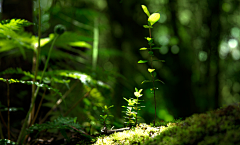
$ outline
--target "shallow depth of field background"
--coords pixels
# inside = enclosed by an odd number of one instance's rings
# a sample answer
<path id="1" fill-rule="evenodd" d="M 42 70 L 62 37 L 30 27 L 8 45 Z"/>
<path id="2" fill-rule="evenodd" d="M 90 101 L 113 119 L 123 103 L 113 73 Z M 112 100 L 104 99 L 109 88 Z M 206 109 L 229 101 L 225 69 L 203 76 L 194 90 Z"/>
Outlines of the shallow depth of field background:
<path id="1" fill-rule="evenodd" d="M 215 109 L 221 106 L 231 104 L 240 100 L 240 50 L 239 46 L 240 34 L 240 12 L 239 1 L 231 0 L 127 0 L 42 0 L 42 37 L 48 37 L 55 25 L 62 24 L 66 26 L 67 30 L 89 38 L 93 38 L 93 30 L 94 22 L 97 21 L 99 28 L 99 46 L 97 68 L 95 73 L 91 73 L 92 61 L 92 50 L 85 48 L 71 48 L 77 51 L 81 51 L 81 55 L 72 54 L 66 51 L 65 55 L 70 55 L 72 59 L 65 57 L 52 57 L 48 70 L 77 70 L 93 76 L 109 85 L 111 89 L 99 89 L 81 102 L 68 116 L 78 117 L 78 121 L 83 125 L 87 126 L 92 122 L 98 123 L 102 105 L 114 105 L 110 113 L 115 116 L 112 120 L 113 124 L 120 127 L 123 122 L 123 105 L 127 105 L 123 97 L 127 98 L 134 97 L 134 88 L 143 89 L 142 105 L 146 107 L 141 110 L 142 122 L 150 123 L 154 118 L 154 99 L 149 89 L 152 84 L 140 84 L 144 80 L 151 79 L 148 72 L 149 64 L 137 64 L 138 60 L 148 60 L 148 53 L 138 50 L 142 47 L 149 47 L 144 37 L 149 36 L 148 29 L 144 29 L 142 25 L 147 25 L 147 16 L 142 10 L 141 5 L 146 5 L 151 13 L 158 11 L 162 15 L 152 30 L 155 45 L 161 47 L 159 51 L 155 49 L 155 57 L 166 62 L 157 62 L 153 64 L 156 70 L 158 79 L 162 80 L 165 84 L 157 83 L 158 89 L 156 93 L 157 105 L 157 116 L 158 120 L 170 121 L 175 119 L 188 117 L 193 114 Z M 37 1 L 28 0 L 24 1 L 18 0 L 2 0 L 0 19 L 21 18 L 37 24 L 25 30 L 37 36 L 38 10 Z M 11 124 L 18 129 L 19 122 L 23 119 L 30 106 L 31 94 L 31 86 L 19 84 L 12 84 L 10 90 L 11 106 L 24 109 L 11 113 Z M 0 52 L 0 71 L 10 68 L 21 68 L 26 71 L 32 72 L 32 55 L 28 55 L 25 60 L 19 51 L 15 49 L 7 52 Z M 80 82 L 75 89 L 65 99 L 67 107 L 62 103 L 51 115 L 48 120 L 52 120 L 62 114 L 84 95 L 86 89 Z M 59 97 L 48 92 L 37 121 L 41 119 Z M 7 106 L 6 84 L 0 81 L 0 103 Z M 53 85 L 64 94 L 68 89 L 67 85 L 59 84 Z M 5 77 L 21 79 L 22 75 L 9 75 Z M 7 112 L 2 111 L 3 116 L 7 119 Z M 14 118 L 19 113 L 22 117 Z M 74 79 L 69 85 L 74 85 Z M 92 44 L 92 39 L 87 43 Z M 38 68 L 43 69 L 43 64 Z M 46 52 L 43 47 L 42 53 Z M 74 63 L 70 63 L 74 59 Z"/>

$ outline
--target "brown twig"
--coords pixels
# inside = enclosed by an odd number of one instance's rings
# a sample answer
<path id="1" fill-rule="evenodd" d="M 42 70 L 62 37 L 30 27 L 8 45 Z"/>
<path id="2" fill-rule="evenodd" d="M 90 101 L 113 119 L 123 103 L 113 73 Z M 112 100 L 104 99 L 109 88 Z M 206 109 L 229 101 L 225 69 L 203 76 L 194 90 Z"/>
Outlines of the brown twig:
<path id="1" fill-rule="evenodd" d="M 0 117 L 4 127 L 7 129 L 8 129 L 8 127 L 5 122 L 1 113 L 1 110 L 0 113 Z M 11 132 L 9 133 L 13 136 L 12 137 L 16 138 L 16 136 Z"/>
<path id="2" fill-rule="evenodd" d="M 123 128 L 111 130 L 107 130 L 106 132 L 102 132 L 102 134 L 106 134 L 107 135 L 117 132 L 122 132 L 126 130 L 130 130 L 130 127 L 126 127 L 128 128 Z"/>

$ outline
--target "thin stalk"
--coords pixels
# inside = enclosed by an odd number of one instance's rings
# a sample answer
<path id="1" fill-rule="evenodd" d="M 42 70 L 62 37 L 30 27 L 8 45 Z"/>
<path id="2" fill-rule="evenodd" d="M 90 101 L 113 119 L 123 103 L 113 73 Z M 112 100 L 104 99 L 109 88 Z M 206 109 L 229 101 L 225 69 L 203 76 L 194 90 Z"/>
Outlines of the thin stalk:
<path id="1" fill-rule="evenodd" d="M 155 109 L 155 117 L 153 121 L 153 125 L 155 126 L 156 114 L 156 103 L 155 90 L 155 84 L 154 83 L 155 81 L 153 73 L 151 71 L 151 75 L 153 82 L 153 87 L 154 95 Z M 151 65 L 151 69 L 153 69 L 153 66 L 152 61 L 153 63 L 152 58 L 152 54 L 151 57 L 151 61 L 150 59 Z M 149 28 L 149 33 L 151 39 L 151 28 Z M 152 51 L 152 48 L 150 44 L 150 51 Z"/>
<path id="2" fill-rule="evenodd" d="M 45 98 L 46 89 L 46 87 L 42 96 L 39 104 L 38 107 L 36 114 L 33 120 L 34 121 L 32 121 L 30 126 L 35 123 L 35 121 L 37 117 L 42 104 L 43 99 Z"/>
<path id="3" fill-rule="evenodd" d="M 93 70 L 96 70 L 97 62 L 98 55 L 98 51 L 99 37 L 99 29 L 98 28 L 97 17 L 94 22 L 95 23 L 93 31 L 94 36 L 93 45 L 93 51 L 92 62 Z"/>
<path id="4" fill-rule="evenodd" d="M 0 122 L 0 133 L 1 139 L 4 139 L 3 133 L 2 130 L 1 120 Z"/>
<path id="5" fill-rule="evenodd" d="M 94 88 L 90 89 L 90 91 L 89 91 L 81 98 L 66 112 L 63 116 L 67 116 L 80 102 L 89 95 L 91 91 L 91 90 Z"/>
<path id="6" fill-rule="evenodd" d="M 28 112 L 25 120 L 19 135 L 17 143 L 20 144 L 22 138 L 23 132 L 24 132 L 27 125 L 27 120 L 28 122 L 27 117 L 28 119 L 29 115 L 33 108 L 36 100 L 37 95 L 39 91 L 40 86 L 39 88 L 38 86 L 34 94 L 33 102 L 30 106 L 30 108 Z M 44 69 L 41 76 L 39 84 L 40 82 L 40 85 L 43 79 L 44 74 L 48 65 L 48 61 L 49 62 L 52 50 L 55 43 L 55 42 L 59 36 L 57 33 L 56 36 L 53 41 L 51 45 L 50 49 L 48 53 L 47 61 L 46 61 Z"/>
<path id="7" fill-rule="evenodd" d="M 3 124 L 3 125 L 7 130 L 8 128 L 5 122 L 1 113 L 1 111 L 0 111 L 0 117 Z M 12 132 L 9 133 L 12 135 L 12 137 L 16 138 L 16 136 Z M 0 129 L 1 132 L 2 129 Z M 0 133 L 0 134 L 2 134 Z M 0 127 L 1 128 L 1 127 Z"/>
<path id="8" fill-rule="evenodd" d="M 5 122 L 1 113 L 1 110 L 0 112 L 0 117 L 5 128 L 7 129 L 7 126 Z"/>
<path id="9" fill-rule="evenodd" d="M 34 84 L 34 82 L 36 82 L 37 75 L 38 71 L 39 63 L 39 59 L 41 47 L 40 48 L 41 32 L 41 13 L 40 0 L 38 0 L 39 9 L 38 10 L 38 16 L 39 20 L 38 21 L 38 45 L 37 52 L 36 54 L 34 50 L 33 54 L 34 52 L 33 61 L 33 66 L 34 76 L 32 88 L 32 98 L 31 103 L 35 102 L 34 101 L 34 95 L 36 87 Z M 30 114 L 28 122 L 28 125 L 30 125 L 32 119 L 34 118 L 35 105 L 35 103 L 31 113 Z"/>
<path id="10" fill-rule="evenodd" d="M 44 122 L 50 114 L 62 101 L 62 99 L 65 99 L 68 95 L 76 86 L 78 82 L 77 80 L 70 88 L 62 97 L 62 98 L 57 101 L 55 105 L 51 108 L 40 122 L 40 124 Z"/>
<path id="11" fill-rule="evenodd" d="M 10 106 L 10 102 L 9 89 L 9 83 L 7 78 L 7 94 L 8 102 L 7 100 L 8 104 L 8 138 L 10 141 L 10 111 L 9 110 Z"/>
<path id="12" fill-rule="evenodd" d="M 136 117 L 135 126 L 137 125 L 137 121 L 138 109 L 138 105 L 137 107 L 138 102 L 138 98 L 137 96 L 136 107 Z"/>

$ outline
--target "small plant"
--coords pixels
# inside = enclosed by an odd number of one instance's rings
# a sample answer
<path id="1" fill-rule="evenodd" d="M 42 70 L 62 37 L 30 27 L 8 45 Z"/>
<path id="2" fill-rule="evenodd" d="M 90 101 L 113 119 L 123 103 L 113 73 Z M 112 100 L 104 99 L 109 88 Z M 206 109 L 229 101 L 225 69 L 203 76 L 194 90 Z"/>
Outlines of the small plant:
<path id="1" fill-rule="evenodd" d="M 141 110 L 140 107 L 145 107 L 143 106 L 138 106 L 140 105 L 139 101 L 143 101 L 138 99 L 142 96 L 141 91 L 142 93 L 142 89 L 138 90 L 136 87 L 135 90 L 134 94 L 136 98 L 137 99 L 132 98 L 128 99 L 124 98 L 124 101 L 125 99 L 128 103 L 128 106 L 123 106 L 121 107 L 126 108 L 126 111 L 122 111 L 127 115 L 125 116 L 126 120 L 125 124 L 128 124 L 125 126 L 129 126 L 130 127 L 134 125 L 136 126 L 138 122 L 138 118 L 141 118 L 138 115 L 139 111 Z"/>
<path id="2" fill-rule="evenodd" d="M 108 107 L 105 105 L 102 109 L 103 115 L 100 115 L 101 119 L 100 120 L 103 125 L 103 130 L 102 128 L 101 132 L 106 133 L 107 133 L 107 128 L 108 122 L 107 124 L 108 120 L 108 117 L 115 117 L 113 115 L 109 115 L 108 113 L 110 108 L 114 107 L 114 105 Z"/>
<path id="3" fill-rule="evenodd" d="M 152 68 L 148 68 L 148 72 L 150 73 L 152 79 L 150 80 L 144 80 L 142 83 L 152 82 L 153 86 L 150 90 L 152 91 L 150 92 L 154 95 L 155 109 L 155 117 L 153 123 L 155 127 L 156 113 L 156 96 L 155 92 L 157 88 L 155 86 L 155 82 L 159 81 L 163 83 L 161 80 L 157 79 L 155 79 L 156 75 L 155 70 L 153 67 L 153 61 L 158 61 L 165 62 L 162 60 L 155 60 L 154 58 L 154 54 L 153 50 L 156 49 L 161 49 L 158 47 L 153 47 L 154 45 L 152 36 L 151 32 L 151 28 L 152 30 L 154 24 L 160 19 L 160 14 L 158 13 L 154 13 L 150 15 L 150 14 L 146 6 L 144 5 L 142 5 L 142 7 L 143 11 L 147 14 L 148 18 L 148 25 L 143 25 L 144 28 L 149 29 L 149 37 L 145 37 L 145 38 L 148 42 L 149 48 L 143 47 L 144 48 L 140 48 L 140 50 L 147 50 L 150 57 L 150 60 L 139 60 L 138 63 L 145 63 L 149 62 L 151 67 Z"/>
<path id="4" fill-rule="evenodd" d="M 44 130 L 58 129 L 63 136 L 68 140 L 66 141 L 70 141 L 70 139 L 67 135 L 66 129 L 67 130 L 72 130 L 81 134 L 90 139 L 93 138 L 90 135 L 83 131 L 81 125 L 77 122 L 77 117 L 73 118 L 65 117 L 58 117 L 58 118 L 51 122 L 47 122 L 42 124 L 35 124 L 30 127 L 29 126 L 28 132 L 31 133 L 35 131 L 35 130 L 39 132 L 43 131 Z"/>

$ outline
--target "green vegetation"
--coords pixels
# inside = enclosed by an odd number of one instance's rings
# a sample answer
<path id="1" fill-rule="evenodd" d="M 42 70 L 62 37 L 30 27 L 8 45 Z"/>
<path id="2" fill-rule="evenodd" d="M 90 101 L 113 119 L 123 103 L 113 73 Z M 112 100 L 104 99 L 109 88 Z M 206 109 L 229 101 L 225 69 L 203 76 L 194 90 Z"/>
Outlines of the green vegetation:
<path id="1" fill-rule="evenodd" d="M 103 126 L 102 132 L 106 133 L 107 131 L 107 125 L 109 125 L 109 117 L 114 117 L 114 116 L 109 114 L 109 109 L 115 106 L 113 106 L 113 105 L 108 107 L 105 105 L 102 110 L 103 114 L 104 115 L 100 115 L 101 119 L 101 122 Z"/>
<path id="2" fill-rule="evenodd" d="M 214 144 L 224 145 L 225 144 L 236 144 L 240 142 L 240 124 L 239 126 L 240 118 L 240 102 L 236 105 L 232 105 L 208 112 L 204 114 L 195 114 L 181 121 L 177 120 L 172 122 L 168 122 L 166 126 L 152 127 L 146 124 L 142 124 L 130 130 L 118 133 L 115 133 L 109 136 L 99 137 L 95 144 L 144 144 L 159 145 L 166 144 L 170 145 L 189 144 L 209 145 Z"/>
<path id="3" fill-rule="evenodd" d="M 159 0 L 140 0 L 133 4 L 132 1 L 114 1 L 110 0 L 90 1 L 68 0 L 55 1 L 51 0 L 38 0 L 33 2 L 29 8 L 25 8 L 28 4 L 17 6 L 29 12 L 23 14 L 30 17 L 17 16 L 19 12 L 11 1 L 7 2 L 3 1 L 1 7 L 0 18 L 7 19 L 0 21 L 0 137 L 0 144 L 17 144 L 21 145 L 36 144 L 155 144 L 238 144 L 240 140 L 240 103 L 228 105 L 240 101 L 239 65 L 240 53 L 239 47 L 240 35 L 240 23 L 236 21 L 240 10 L 237 3 L 223 0 L 213 1 L 202 0 L 193 4 L 181 0 L 177 1 Z M 151 10 L 158 10 L 151 14 L 146 6 L 140 3 L 146 3 Z M 228 106 L 217 109 L 221 104 L 227 104 Z M 147 20 L 142 16 L 144 12 L 147 16 Z M 161 79 L 168 84 L 162 85 Z M 143 36 L 146 40 L 142 41 Z M 147 44 L 147 47 L 141 47 Z"/>
<path id="4" fill-rule="evenodd" d="M 155 24 L 160 18 L 160 14 L 158 13 L 154 13 L 150 15 L 150 14 L 146 6 L 144 5 L 142 5 L 142 7 L 143 11 L 147 14 L 148 18 L 148 25 L 143 25 L 143 27 L 149 29 L 149 37 L 145 37 L 145 38 L 148 42 L 149 46 L 149 48 L 145 48 L 145 47 L 139 49 L 142 50 L 148 50 L 148 54 L 150 55 L 150 60 L 149 60 L 151 67 L 152 68 L 148 68 L 148 72 L 150 73 L 152 80 L 144 80 L 142 83 L 152 82 L 153 86 L 150 90 L 154 97 L 155 107 L 155 117 L 153 123 L 154 127 L 155 125 L 155 121 L 157 116 L 156 113 L 156 89 L 159 89 L 155 87 L 155 82 L 159 81 L 162 82 L 161 80 L 157 79 L 155 79 L 156 75 L 155 70 L 153 67 L 153 61 L 160 61 L 164 62 L 161 60 L 153 60 L 154 56 L 153 48 L 154 49 L 161 49 L 157 47 L 153 47 L 154 45 L 152 36 L 151 31 L 152 27 L 153 29 L 153 24 Z M 149 62 L 146 60 L 139 60 L 138 63 L 144 63 Z"/>
<path id="5" fill-rule="evenodd" d="M 124 98 L 124 101 L 125 99 L 128 103 L 128 106 L 121 106 L 127 110 L 122 112 L 126 114 L 127 115 L 123 117 L 126 119 L 125 126 L 131 127 L 132 126 L 137 126 L 138 122 L 138 119 L 142 118 L 139 115 L 139 111 L 142 109 L 139 109 L 145 106 L 140 106 L 140 101 L 144 101 L 138 99 L 142 96 L 141 91 L 142 93 L 142 89 L 138 90 L 136 87 L 135 90 L 134 94 L 136 98 L 137 99 L 133 98 L 128 99 Z"/>

